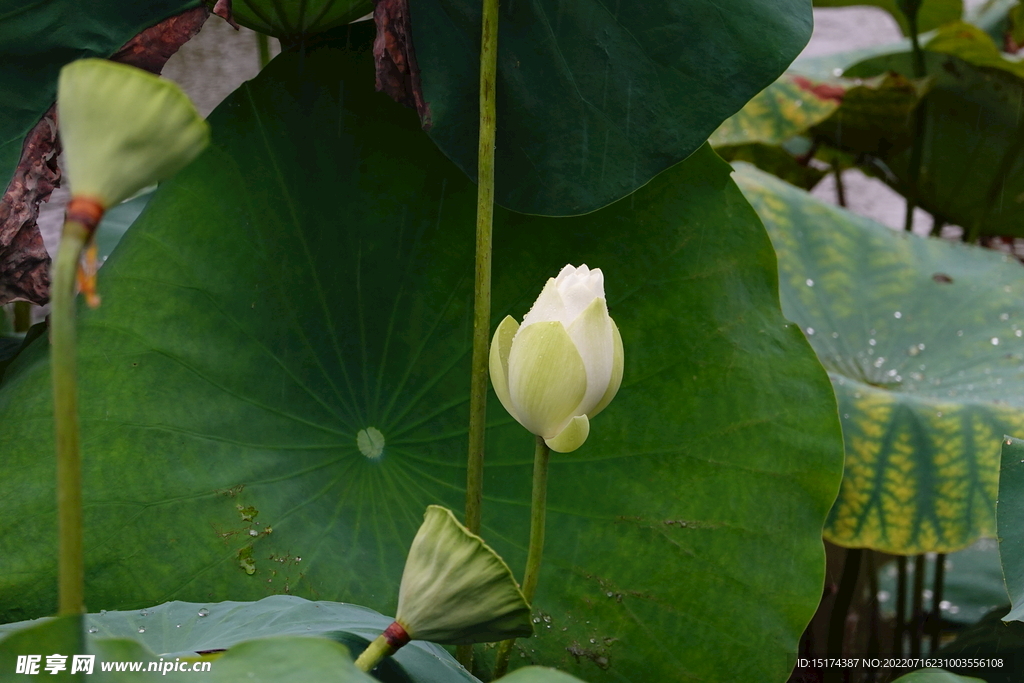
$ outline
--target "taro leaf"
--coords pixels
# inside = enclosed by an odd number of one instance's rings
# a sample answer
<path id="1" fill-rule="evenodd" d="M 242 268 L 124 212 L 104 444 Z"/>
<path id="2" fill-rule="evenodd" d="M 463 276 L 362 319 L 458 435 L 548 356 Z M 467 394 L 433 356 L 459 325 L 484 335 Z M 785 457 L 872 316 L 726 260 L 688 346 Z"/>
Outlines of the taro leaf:
<path id="1" fill-rule="evenodd" d="M 951 55 L 925 52 L 926 65 L 933 84 L 925 100 L 927 106 L 921 169 L 917 196 L 921 207 L 949 222 L 974 230 L 980 235 L 1024 235 L 1024 159 L 1020 153 L 1024 147 L 1024 134 L 1019 127 L 1018 114 L 1024 100 L 1024 82 L 1003 70 L 977 67 Z M 867 76 L 890 70 L 905 74 L 912 74 L 912 60 L 909 52 L 867 60 L 846 71 L 847 76 Z M 892 147 L 900 152 L 880 156 L 896 176 L 891 184 L 898 191 L 906 195 L 910 151 L 906 133 L 897 133 L 905 140 L 893 142 Z"/>
<path id="2" fill-rule="evenodd" d="M 50 2 L 8 3 L 0 12 L 0 92 L 5 93 L 0 103 L 0 188 L 6 187 L 16 168 L 25 136 L 55 100 L 58 71 L 66 63 L 84 57 L 108 57 L 141 31 L 168 17 L 200 4 L 198 0 L 109 0 L 102 2 L 82 2 L 78 0 L 55 0 Z"/>
<path id="3" fill-rule="evenodd" d="M 1008 599 L 1000 565 L 998 545 L 995 539 L 983 538 L 968 548 L 945 556 L 945 570 L 943 587 L 943 603 L 948 603 L 940 607 L 943 621 L 961 624 L 973 624 L 996 607 L 1006 604 Z M 879 570 L 880 606 L 886 618 L 893 618 L 896 610 L 896 598 L 897 570 L 895 563 L 889 563 Z M 926 581 L 933 577 L 936 559 L 935 555 L 927 555 L 926 560 Z M 912 562 L 908 568 L 908 582 L 913 580 L 914 566 Z"/>
<path id="4" fill-rule="evenodd" d="M 139 610 L 106 612 L 87 615 L 86 625 L 92 639 L 131 638 L 168 660 L 193 656 L 198 652 L 229 649 L 244 641 L 282 636 L 318 636 L 331 639 L 346 645 L 356 657 L 367 644 L 379 635 L 394 620 L 367 608 L 349 604 L 326 602 L 311 602 L 294 596 L 276 595 L 253 603 L 237 602 L 203 603 L 173 602 Z M 426 683 L 476 682 L 441 646 L 414 640 L 381 666 L 379 678 L 386 681 Z M 33 622 L 0 625 L 0 636 L 18 631 Z"/>
<path id="5" fill-rule="evenodd" d="M 281 2 L 277 0 L 233 0 L 231 7 L 234 19 L 240 24 L 259 32 L 290 41 L 298 40 L 305 36 L 326 31 L 331 28 L 353 21 L 372 12 L 374 4 L 369 0 L 306 0 L 302 2 Z"/>
<path id="6" fill-rule="evenodd" d="M 1014 438 L 1008 438 L 1003 441 L 999 488 L 999 501 L 997 505 L 997 517 L 1000 557 L 1003 575 L 1013 608 L 1006 618 L 1024 622 L 1024 442 Z M 1023 433 L 1018 431 L 1009 433 Z"/>
<path id="7" fill-rule="evenodd" d="M 499 9 L 496 168 L 496 202 L 520 212 L 547 215 L 574 215 L 589 212 L 625 196 L 697 149 L 725 119 L 778 77 L 806 44 L 811 32 L 811 9 L 808 0 L 622 0 L 611 4 L 597 0 L 504 2 Z M 481 3 L 464 0 L 418 0 L 412 8 L 413 39 L 432 126 L 429 134 L 449 158 L 475 179 L 478 142 L 478 53 Z"/>
<path id="8" fill-rule="evenodd" d="M 1017 261 L 995 251 L 903 234 L 820 201 L 746 165 L 735 176 L 766 225 L 779 259 L 781 298 L 785 315 L 802 327 L 832 379 L 842 419 L 846 450 L 844 480 L 824 532 L 827 539 L 846 547 L 868 547 L 896 554 L 956 551 L 993 532 L 1001 435 L 1024 430 L 1024 270 Z"/>
<path id="9" fill-rule="evenodd" d="M 920 33 L 930 31 L 944 24 L 960 20 L 963 10 L 963 0 L 919 0 L 920 4 L 918 11 L 918 29 Z M 895 19 L 904 35 L 909 35 L 910 27 L 907 17 L 901 8 L 901 4 L 906 0 L 813 0 L 814 7 L 874 6 L 886 11 Z"/>
<path id="10" fill-rule="evenodd" d="M 472 302 L 475 187 L 422 133 L 413 113 L 364 87 L 373 74 L 368 27 L 355 25 L 345 37 L 357 54 L 322 46 L 300 54 L 284 53 L 211 115 L 214 144 L 191 167 L 161 187 L 100 272 L 101 308 L 82 312 L 79 360 L 86 511 L 88 602 L 92 609 L 135 608 L 168 600 L 254 599 L 281 592 L 359 603 L 392 614 L 407 550 L 429 503 L 463 507 Z M 763 228 L 718 158 L 707 147 L 616 205 L 580 218 L 553 219 L 496 211 L 492 327 L 507 314 L 524 315 L 544 282 L 568 262 L 601 268 L 626 351 L 625 383 L 612 404 L 594 421 L 588 443 L 576 453 L 552 456 L 546 550 L 535 607 L 539 635 L 523 642 L 514 664 L 545 663 L 591 681 L 784 681 L 789 657 L 819 600 L 824 568 L 820 532 L 841 478 L 841 437 L 831 386 L 805 339 L 778 309 L 776 260 Z M 53 467 L 50 459 L 48 366 L 41 342 L 12 364 L 0 393 L 0 557 L 0 614 L 23 618 L 44 613 L 53 605 Z M 491 400 L 482 535 L 519 574 L 525 564 L 533 438 Z M 359 450 L 358 433 L 371 427 L 378 429 L 384 450 L 371 460 Z"/>
<path id="11" fill-rule="evenodd" d="M 724 121 L 709 139 L 709 143 L 716 148 L 754 143 L 779 146 L 794 136 L 802 134 L 815 125 L 824 121 L 839 108 L 847 89 L 837 83 L 827 82 L 813 82 L 804 77 L 785 73 L 781 78 L 753 98 L 738 112 Z"/>
<path id="12" fill-rule="evenodd" d="M 936 668 L 928 668 L 914 671 L 895 680 L 893 683 L 985 683 L 982 679 L 971 677 L 960 676 L 945 670 Z"/>

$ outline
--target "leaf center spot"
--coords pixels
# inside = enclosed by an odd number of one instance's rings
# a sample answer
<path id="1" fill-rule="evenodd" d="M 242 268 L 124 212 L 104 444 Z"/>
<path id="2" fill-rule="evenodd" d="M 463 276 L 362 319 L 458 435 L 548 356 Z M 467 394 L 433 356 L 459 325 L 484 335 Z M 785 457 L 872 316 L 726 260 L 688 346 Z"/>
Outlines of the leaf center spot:
<path id="1" fill-rule="evenodd" d="M 382 456 L 385 444 L 385 440 L 383 435 L 376 427 L 369 427 L 358 432 L 356 442 L 360 452 L 369 459 L 374 460 L 378 459 Z"/>

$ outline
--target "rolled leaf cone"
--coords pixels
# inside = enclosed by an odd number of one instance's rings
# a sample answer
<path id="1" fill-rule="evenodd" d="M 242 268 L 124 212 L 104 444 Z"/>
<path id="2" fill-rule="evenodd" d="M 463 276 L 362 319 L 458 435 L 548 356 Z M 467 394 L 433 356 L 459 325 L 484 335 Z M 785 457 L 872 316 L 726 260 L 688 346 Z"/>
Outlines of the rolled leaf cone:
<path id="1" fill-rule="evenodd" d="M 65 166 L 73 198 L 88 200 L 104 210 L 127 199 L 142 189 L 171 176 L 192 161 L 209 144 L 209 125 L 199 115 L 191 101 L 174 83 L 137 68 L 100 59 L 83 59 L 68 64 L 61 70 L 58 86 L 58 123 L 65 153 Z"/>
<path id="2" fill-rule="evenodd" d="M 479 537 L 460 524 L 450 510 L 433 504 L 427 508 L 424 521 L 411 546 L 401 582 L 396 620 L 413 640 L 424 640 L 442 644 L 464 644 L 495 641 L 533 635 L 529 605 L 506 563 Z"/>

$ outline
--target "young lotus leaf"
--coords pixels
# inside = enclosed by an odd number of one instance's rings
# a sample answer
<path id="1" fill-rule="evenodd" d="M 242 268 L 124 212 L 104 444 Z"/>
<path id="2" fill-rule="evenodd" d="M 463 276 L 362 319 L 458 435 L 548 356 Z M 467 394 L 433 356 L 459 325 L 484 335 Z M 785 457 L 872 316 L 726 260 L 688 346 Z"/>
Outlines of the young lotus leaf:
<path id="1" fill-rule="evenodd" d="M 411 546 L 402 577 L 396 618 L 412 639 L 447 644 L 462 644 L 493 641 L 530 636 L 533 632 L 529 606 L 506 563 L 479 537 L 464 527 L 447 508 L 432 505 L 427 508 L 424 520 Z"/>
<path id="2" fill-rule="evenodd" d="M 137 68 L 100 59 L 82 59 L 62 68 L 58 89 L 58 113 L 68 179 L 74 196 L 92 198 L 105 209 L 122 202 L 146 187 L 171 176 L 193 160 L 209 143 L 209 128 L 192 103 L 176 84 Z"/>
<path id="3" fill-rule="evenodd" d="M 88 603 L 91 609 L 136 609 L 168 600 L 253 599 L 280 593 L 363 604 L 393 614 L 408 550 L 428 505 L 463 506 L 472 321 L 475 185 L 423 134 L 414 113 L 373 90 L 372 27 L 358 23 L 302 53 L 287 50 L 213 112 L 211 149 L 160 188 L 98 275 L 106 303 L 82 314 L 79 361 L 82 404 Z M 820 532 L 842 475 L 842 437 L 831 384 L 807 341 L 779 310 L 775 256 L 763 227 L 731 179 L 730 169 L 706 146 L 622 201 L 586 216 L 558 220 L 496 209 L 492 330 L 505 315 L 526 312 L 540 284 L 567 263 L 601 264 L 613 286 L 609 303 L 626 347 L 623 385 L 578 453 L 551 456 L 546 549 L 535 602 L 536 632 L 512 658 L 513 666 L 540 662 L 594 683 L 676 681 L 784 683 L 790 672 L 789 658 L 820 599 L 825 564 Z M 0 385 L 0 618 L 23 619 L 49 613 L 55 600 L 53 461 L 38 454 L 51 446 L 49 366 L 43 339 L 18 356 Z M 481 536 L 515 569 L 526 565 L 533 439 L 491 396 Z"/>
<path id="4" fill-rule="evenodd" d="M 846 455 L 843 483 L 824 530 L 827 539 L 848 547 L 868 547 L 896 554 L 957 551 L 969 545 L 982 535 L 993 535 L 1001 435 L 1024 430 L 1024 268 L 1004 254 L 972 246 L 923 238 L 898 232 L 821 201 L 749 166 L 742 166 L 735 177 L 767 227 L 779 258 L 780 292 L 784 313 L 801 326 L 833 381 L 844 428 Z"/>
<path id="5" fill-rule="evenodd" d="M 911 26 L 906 12 L 916 5 L 917 13 L 917 28 L 920 33 L 930 31 L 950 22 L 959 21 L 963 11 L 963 0 L 897 0 L 813 0 L 814 6 L 823 8 L 872 5 L 889 13 L 896 22 L 904 35 L 909 35 Z"/>
<path id="6" fill-rule="evenodd" d="M 1024 442 L 1017 438 L 1007 437 L 1003 442 L 997 510 L 999 552 L 1006 588 L 1009 592 L 1012 608 L 1006 619 L 1011 620 L 1024 621 Z"/>

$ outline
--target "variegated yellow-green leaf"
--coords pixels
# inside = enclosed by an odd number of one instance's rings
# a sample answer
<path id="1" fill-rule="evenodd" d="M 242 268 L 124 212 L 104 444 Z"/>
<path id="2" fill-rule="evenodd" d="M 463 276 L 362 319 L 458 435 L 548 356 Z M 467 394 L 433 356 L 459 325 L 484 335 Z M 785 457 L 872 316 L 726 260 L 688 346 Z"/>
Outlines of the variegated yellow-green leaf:
<path id="1" fill-rule="evenodd" d="M 834 383 L 844 430 L 846 457 L 843 485 L 824 529 L 827 539 L 848 547 L 868 547 L 892 553 L 951 552 L 965 547 L 981 535 L 993 534 L 1001 439 L 1004 433 L 1024 433 L 1024 268 L 999 252 L 904 234 L 821 202 L 754 168 L 742 165 L 734 176 L 766 225 L 778 255 L 783 312 L 802 327 Z"/>
<path id="2" fill-rule="evenodd" d="M 756 143 L 779 145 L 828 118 L 840 106 L 845 88 L 832 83 L 815 83 L 804 77 L 785 74 L 749 101 L 741 110 L 724 121 L 708 140 L 716 148 L 744 144 Z"/>

